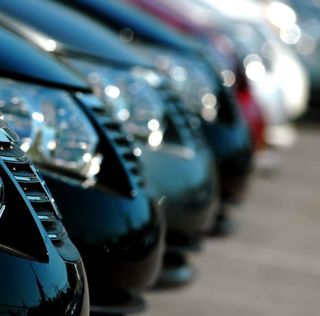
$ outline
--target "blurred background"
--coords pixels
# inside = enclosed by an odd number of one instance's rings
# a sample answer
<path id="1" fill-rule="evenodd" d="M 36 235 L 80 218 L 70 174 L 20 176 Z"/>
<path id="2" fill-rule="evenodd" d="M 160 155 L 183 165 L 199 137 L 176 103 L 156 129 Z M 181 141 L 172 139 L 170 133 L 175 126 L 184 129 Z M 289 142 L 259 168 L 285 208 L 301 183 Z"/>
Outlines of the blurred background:
<path id="1" fill-rule="evenodd" d="M 276 95 L 276 89 L 271 87 L 271 79 L 285 90 L 285 96 L 287 104 L 291 103 L 289 111 L 296 112 L 291 123 L 294 130 L 284 129 L 275 137 L 285 150 L 277 151 L 277 155 L 265 155 L 254 174 L 246 201 L 242 204 L 241 209 L 232 210 L 236 221 L 236 233 L 229 238 L 221 238 L 207 241 L 202 255 L 196 258 L 195 265 L 198 271 L 198 280 L 190 286 L 176 291 L 154 291 L 148 295 L 151 308 L 147 315 L 235 315 L 239 316 L 300 315 L 318 315 L 320 306 L 318 295 L 320 288 L 320 251 L 319 247 L 320 229 L 320 198 L 319 194 L 320 174 L 318 163 L 320 156 L 319 102 L 320 74 L 320 1 L 314 0 L 269 1 L 233 0 L 226 1 L 212 0 L 193 0 L 197 5 L 187 13 L 182 1 L 172 1 L 170 6 L 178 6 L 181 14 L 185 13 L 197 23 L 210 24 L 231 32 L 234 36 L 232 44 L 245 66 L 245 72 L 258 96 L 264 102 L 274 102 Z M 269 113 L 269 120 L 275 120 L 280 113 Z M 207 15 L 209 8 L 214 10 L 215 17 Z M 264 81 L 262 89 L 258 87 L 260 81 Z M 230 73 L 224 73 L 229 79 Z"/>

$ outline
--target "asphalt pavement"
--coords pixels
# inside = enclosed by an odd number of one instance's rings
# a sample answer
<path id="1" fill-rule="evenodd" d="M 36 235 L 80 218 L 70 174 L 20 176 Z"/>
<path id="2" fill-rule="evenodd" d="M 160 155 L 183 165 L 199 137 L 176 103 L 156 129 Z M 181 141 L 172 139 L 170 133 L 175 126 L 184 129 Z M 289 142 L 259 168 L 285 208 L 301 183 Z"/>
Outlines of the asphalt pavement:
<path id="1" fill-rule="evenodd" d="M 255 175 L 249 190 L 248 197 L 242 207 L 233 213 L 237 226 L 237 231 L 232 237 L 225 239 L 213 239 L 206 241 L 203 251 L 191 259 L 198 272 L 198 278 L 193 284 L 177 290 L 163 291 L 153 291 L 147 294 L 149 309 L 144 316 L 174 316 L 178 315 L 191 316 L 320 316 L 320 130 L 305 128 L 299 131 L 298 141 L 294 148 L 282 154 L 279 172 L 272 175 Z"/>

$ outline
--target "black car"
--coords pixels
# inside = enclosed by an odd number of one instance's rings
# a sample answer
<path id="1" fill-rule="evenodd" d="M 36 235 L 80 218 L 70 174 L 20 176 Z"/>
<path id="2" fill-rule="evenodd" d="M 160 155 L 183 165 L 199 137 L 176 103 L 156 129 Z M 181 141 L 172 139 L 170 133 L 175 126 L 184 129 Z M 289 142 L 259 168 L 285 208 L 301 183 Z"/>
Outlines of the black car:
<path id="1" fill-rule="evenodd" d="M 2 45 L 0 53 L 0 110 L 10 126 L 14 127 L 20 138 L 20 146 L 43 172 L 46 180 L 50 185 L 64 217 L 64 222 L 73 240 L 81 252 L 86 268 L 91 296 L 91 312 L 100 312 L 125 314 L 129 311 L 140 309 L 144 307 L 143 301 L 129 290 L 139 291 L 153 283 L 159 272 L 163 251 L 163 242 L 164 228 L 159 210 L 151 205 L 144 193 L 136 158 L 132 152 L 130 144 L 120 129 L 101 108 L 104 103 L 93 95 L 87 84 L 52 58 L 14 34 L 1 27 L 0 38 Z M 31 185 L 30 191 L 37 193 L 38 185 Z M 35 200 L 43 198 L 40 194 Z"/>
<path id="2" fill-rule="evenodd" d="M 198 248 L 200 235 L 205 231 L 213 211 L 213 206 L 216 201 L 216 173 L 214 169 L 213 158 L 200 132 L 190 129 L 184 110 L 178 105 L 181 101 L 178 95 L 171 90 L 166 76 L 159 74 L 149 62 L 141 58 L 129 47 L 121 43 L 119 39 L 100 25 L 82 15 L 51 1 L 29 1 L 26 7 L 23 1 L 14 1 L 14 3 L 1 3 L 0 7 L 5 14 L 18 20 L 15 24 L 11 23 L 10 27 L 24 37 L 46 50 L 44 43 L 55 43 L 54 49 L 47 49 L 66 64 L 88 77 L 96 93 L 105 99 L 108 107 L 100 107 L 101 112 L 110 112 L 115 121 L 121 122 L 129 137 L 134 134 L 135 153 L 140 156 L 148 194 L 166 213 L 168 230 L 167 239 L 167 251 L 164 262 L 170 274 L 177 277 L 176 282 L 189 280 L 192 272 L 185 273 L 188 269 L 184 263 L 183 250 Z"/>
<path id="3" fill-rule="evenodd" d="M 49 315 L 56 316 L 68 315 L 89 316 L 89 296 L 85 273 L 80 254 L 69 238 L 67 233 L 61 221 L 61 215 L 45 183 L 34 166 L 20 149 L 17 144 L 18 136 L 0 119 L 0 273 L 1 277 L 0 290 L 0 315 Z"/>
<path id="4" fill-rule="evenodd" d="M 181 105 L 186 107 L 191 112 L 190 119 L 190 125 L 196 129 L 200 126 L 196 118 L 201 119 L 201 126 L 212 150 L 217 158 L 220 184 L 221 188 L 220 205 L 212 230 L 212 234 L 227 234 L 230 230 L 230 223 L 227 216 L 228 205 L 236 203 L 242 199 L 251 169 L 252 164 L 253 148 L 250 137 L 247 124 L 242 117 L 236 100 L 231 89 L 224 86 L 222 78 L 218 72 L 213 56 L 208 53 L 204 47 L 172 29 L 153 17 L 129 4 L 125 1 L 111 0 L 107 1 L 101 0 L 77 0 L 71 1 L 57 0 L 84 12 L 117 32 L 122 41 L 129 43 L 151 59 L 159 69 L 168 73 L 177 92 L 184 99 Z"/>

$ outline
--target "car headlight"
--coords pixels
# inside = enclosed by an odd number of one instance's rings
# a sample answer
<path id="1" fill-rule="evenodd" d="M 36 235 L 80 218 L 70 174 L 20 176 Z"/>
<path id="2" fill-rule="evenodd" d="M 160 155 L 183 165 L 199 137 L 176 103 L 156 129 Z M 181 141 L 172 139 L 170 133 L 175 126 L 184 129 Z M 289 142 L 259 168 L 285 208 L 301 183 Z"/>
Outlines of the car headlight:
<path id="1" fill-rule="evenodd" d="M 42 165 L 53 168 L 59 168 L 74 175 L 79 177 L 92 178 L 98 171 L 97 160 L 102 160 L 96 152 L 98 141 L 98 136 L 85 115 L 70 95 L 66 92 L 62 90 L 9 80 L 7 79 L 0 79 L 0 109 L 3 119 L 16 131 L 20 138 L 20 147 L 24 151 L 36 162 Z"/>
<path id="2" fill-rule="evenodd" d="M 78 59 L 73 59 L 69 58 L 64 61 L 76 69 L 83 75 L 85 75 L 91 84 L 96 95 L 103 99 L 106 105 L 106 109 L 113 119 L 122 124 L 125 131 L 134 136 L 147 139 L 150 145 L 156 147 L 161 144 L 165 128 L 164 117 L 164 105 L 160 97 L 152 86 L 158 84 L 158 80 L 161 80 L 156 73 L 140 68 L 134 68 L 130 70 L 106 66 Z"/>
<path id="3" fill-rule="evenodd" d="M 218 111 L 218 106 L 217 93 L 218 89 L 214 80 L 206 64 L 201 61 L 173 51 L 156 47 L 143 46 L 141 47 L 137 46 L 143 53 L 151 57 L 157 67 L 169 75 L 173 88 L 182 98 L 184 106 L 189 110 L 200 115 L 206 121 L 211 122 L 216 119 Z"/>

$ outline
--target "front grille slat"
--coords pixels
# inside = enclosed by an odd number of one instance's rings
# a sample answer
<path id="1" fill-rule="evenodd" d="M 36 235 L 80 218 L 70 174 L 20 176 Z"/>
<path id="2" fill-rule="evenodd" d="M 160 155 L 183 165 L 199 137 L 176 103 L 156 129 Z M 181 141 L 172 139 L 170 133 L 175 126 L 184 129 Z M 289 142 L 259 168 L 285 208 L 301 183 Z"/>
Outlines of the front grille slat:
<path id="1" fill-rule="evenodd" d="M 122 140 L 124 139 L 123 134 L 123 132 L 117 130 L 113 130 L 109 129 L 106 126 L 107 131 L 108 129 L 108 134 L 110 138 L 116 141 Z"/>
<path id="2" fill-rule="evenodd" d="M 15 175 L 15 177 L 18 182 L 27 183 L 35 183 L 38 181 L 33 177 L 27 176 Z"/>
<path id="3" fill-rule="evenodd" d="M 131 159 L 131 155 L 134 156 L 134 159 L 136 159 L 132 152 L 131 149 L 125 146 L 119 146 L 119 148 L 118 149 L 121 154 L 127 158 L 128 156 L 130 161 Z"/>
<path id="4" fill-rule="evenodd" d="M 53 221 L 45 221 L 47 222 L 43 222 L 43 224 L 47 232 L 49 237 L 53 242 L 57 242 L 63 239 L 66 235 L 67 234 L 65 229 L 61 222 Z"/>
<path id="5" fill-rule="evenodd" d="M 18 182 L 29 183 L 35 183 L 39 182 L 39 181 L 33 172 L 25 169 L 26 168 L 19 168 L 19 165 L 17 164 L 13 166 L 12 165 L 11 170 L 12 172 Z"/>
<path id="6" fill-rule="evenodd" d="M 117 145 L 127 147 L 128 141 L 124 138 L 120 138 L 116 139 L 116 141 Z"/>
<path id="7" fill-rule="evenodd" d="M 54 213 L 48 212 L 41 212 L 43 213 L 37 212 L 37 214 L 38 218 L 42 221 L 49 222 L 47 221 L 51 222 L 56 220 L 56 217 L 52 214 Z"/>
<path id="8" fill-rule="evenodd" d="M 27 194 L 27 196 L 30 202 L 41 203 L 48 202 L 49 200 L 47 196 L 42 194 Z"/>

